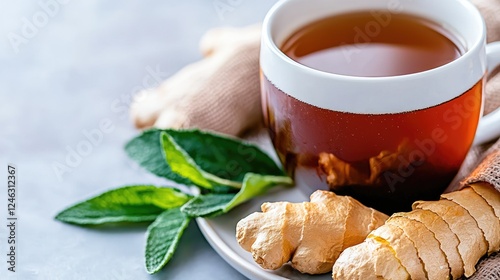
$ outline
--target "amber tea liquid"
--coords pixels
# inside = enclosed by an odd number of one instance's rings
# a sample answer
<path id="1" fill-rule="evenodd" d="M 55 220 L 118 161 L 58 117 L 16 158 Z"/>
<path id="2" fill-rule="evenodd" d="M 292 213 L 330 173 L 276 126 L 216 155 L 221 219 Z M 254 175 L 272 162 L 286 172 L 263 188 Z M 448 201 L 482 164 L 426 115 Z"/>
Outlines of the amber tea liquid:
<path id="1" fill-rule="evenodd" d="M 402 75 L 425 71 L 445 64 L 454 60 L 459 57 L 463 51 L 450 34 L 436 24 L 421 18 L 403 14 L 391 14 L 382 12 L 372 11 L 351 13 L 333 16 L 310 24 L 297 31 L 284 42 L 281 49 L 287 56 L 309 67 L 331 73 L 353 76 L 376 77 Z"/>
<path id="2" fill-rule="evenodd" d="M 437 199 L 456 174 L 472 142 L 479 119 L 483 81 L 479 81 L 476 85 L 454 99 L 432 107 L 408 112 L 398 112 L 387 114 L 362 114 L 334 111 L 320 108 L 295 99 L 277 88 L 263 74 L 262 83 L 264 114 L 275 147 L 282 161 L 290 172 L 306 173 L 316 179 L 309 182 L 311 188 L 329 188 L 339 194 L 351 195 L 365 204 L 390 214 L 397 211 L 409 211 L 413 201 Z M 410 15 L 391 15 L 390 21 L 375 12 L 357 12 L 324 19 L 305 26 L 290 36 L 283 44 L 281 48 L 286 55 L 304 65 L 326 72 L 344 75 L 369 77 L 403 75 L 428 70 L 450 62 L 459 57 L 464 51 L 453 37 L 433 23 Z M 315 94 L 311 84 L 311 95 Z M 379 28 L 375 28 L 374 21 Z"/>

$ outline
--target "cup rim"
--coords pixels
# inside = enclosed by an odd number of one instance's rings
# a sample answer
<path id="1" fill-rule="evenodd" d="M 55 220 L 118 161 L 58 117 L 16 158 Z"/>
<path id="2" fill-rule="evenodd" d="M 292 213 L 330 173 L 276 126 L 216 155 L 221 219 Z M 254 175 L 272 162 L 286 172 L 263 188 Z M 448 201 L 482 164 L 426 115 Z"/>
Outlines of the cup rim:
<path id="1" fill-rule="evenodd" d="M 442 71 L 446 68 L 453 67 L 461 62 L 461 61 L 469 59 L 477 50 L 481 48 L 486 36 L 486 27 L 484 19 L 477 8 L 470 2 L 466 0 L 453 0 L 458 5 L 462 5 L 473 14 L 474 17 L 482 23 L 479 24 L 482 29 L 477 31 L 480 32 L 481 36 L 467 48 L 464 53 L 454 60 L 440 66 L 418 72 L 400 75 L 369 77 L 348 75 L 331 73 L 313 68 L 302 64 L 294 60 L 281 51 L 281 50 L 274 41 L 272 32 L 273 22 L 277 13 L 279 13 L 283 6 L 294 0 L 280 0 L 269 10 L 263 22 L 263 35 L 262 33 L 263 42 L 277 57 L 288 64 L 293 67 L 297 67 L 302 70 L 321 77 L 326 78 L 340 79 L 359 82 L 362 81 L 379 82 L 397 81 L 405 79 L 419 79 L 435 73 L 435 72 Z M 455 31 L 460 33 L 460 29 Z"/>

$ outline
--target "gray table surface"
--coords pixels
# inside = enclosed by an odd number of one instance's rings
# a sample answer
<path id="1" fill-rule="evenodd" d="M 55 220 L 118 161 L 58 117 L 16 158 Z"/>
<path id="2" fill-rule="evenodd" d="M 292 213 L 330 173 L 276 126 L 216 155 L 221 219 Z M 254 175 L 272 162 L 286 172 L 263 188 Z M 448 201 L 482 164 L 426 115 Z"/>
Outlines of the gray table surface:
<path id="1" fill-rule="evenodd" d="M 53 218 L 57 212 L 69 205 L 113 187 L 139 183 L 166 184 L 164 180 L 154 177 L 136 166 L 123 151 L 124 143 L 138 133 L 128 119 L 127 107 L 134 91 L 144 86 L 143 79 L 155 71 L 161 80 L 187 64 L 200 59 L 198 40 L 205 31 L 216 26 L 241 26 L 261 21 L 269 8 L 275 1 L 264 0 L 116 1 L 70 1 L 66 0 L 16 1 L 0 0 L 0 229 L 0 279 L 245 279 L 239 273 L 224 262 L 206 242 L 195 223 L 188 228 L 180 244 L 181 249 L 163 271 L 152 277 L 145 272 L 143 254 L 145 227 L 109 228 L 82 228 L 57 222 Z M 8 273 L 6 264 L 7 244 L 7 208 L 7 163 L 14 163 L 18 169 L 17 204 L 17 273 Z M 62 173 L 55 171 L 56 162 L 65 163 L 67 156 L 86 138 L 85 132 L 98 129 L 101 121 L 110 121 L 112 129 L 103 134 L 102 140 L 91 147 L 88 153 Z"/>

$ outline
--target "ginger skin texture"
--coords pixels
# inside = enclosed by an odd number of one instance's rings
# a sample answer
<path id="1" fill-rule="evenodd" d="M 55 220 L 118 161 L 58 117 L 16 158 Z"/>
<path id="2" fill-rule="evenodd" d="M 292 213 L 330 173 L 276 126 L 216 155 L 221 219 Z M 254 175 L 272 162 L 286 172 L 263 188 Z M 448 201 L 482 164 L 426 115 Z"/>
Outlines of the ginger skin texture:
<path id="1" fill-rule="evenodd" d="M 310 202 L 296 203 L 283 202 L 265 203 L 261 206 L 262 212 L 253 213 L 240 221 L 237 225 L 236 237 L 241 247 L 247 251 L 251 252 L 255 262 L 265 269 L 277 269 L 290 261 L 292 266 L 302 273 L 319 274 L 330 272 L 333 265 L 342 251 L 363 241 L 371 231 L 383 225 L 388 217 L 382 213 L 367 207 L 350 197 L 336 195 L 332 192 L 324 191 L 315 191 L 310 198 Z"/>

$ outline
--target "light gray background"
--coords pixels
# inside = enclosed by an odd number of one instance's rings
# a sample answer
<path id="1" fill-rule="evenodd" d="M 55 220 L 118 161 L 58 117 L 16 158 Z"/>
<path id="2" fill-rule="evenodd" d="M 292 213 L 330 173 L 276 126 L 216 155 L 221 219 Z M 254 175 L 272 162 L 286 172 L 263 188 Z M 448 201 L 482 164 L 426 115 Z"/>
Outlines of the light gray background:
<path id="1" fill-rule="evenodd" d="M 210 247 L 194 224 L 188 228 L 173 259 L 161 273 L 150 277 L 145 271 L 143 255 L 145 227 L 107 228 L 83 228 L 54 221 L 54 214 L 69 205 L 113 187 L 139 183 L 167 184 L 167 182 L 148 174 L 128 159 L 123 150 L 125 142 L 138 133 L 128 120 L 127 107 L 133 92 L 144 86 L 143 79 L 151 76 L 151 71 L 159 68 L 162 77 L 173 74 L 183 66 L 199 59 L 198 42 L 201 35 L 211 27 L 228 25 L 240 26 L 261 21 L 269 7 L 276 1 L 264 0 L 116 1 L 59 1 L 67 3 L 49 7 L 53 12 L 47 13 L 39 3 L 57 3 L 52 0 L 30 1 L 0 1 L 0 279 L 241 279 L 245 279 L 221 259 Z M 18 217 L 18 260 L 16 274 L 6 272 L 6 207 L 7 163 L 15 163 L 18 169 L 17 213 Z M 93 146 L 88 155 L 59 177 L 54 169 L 55 161 L 64 165 L 70 149 L 74 149 L 86 139 L 83 132 L 98 129 L 101 121 L 107 119 L 112 123 L 113 131 L 103 134 L 102 141 Z M 26 20 L 39 26 L 23 35 L 23 27 L 27 25 Z M 230 9 L 217 11 L 213 4 L 228 4 Z"/>

